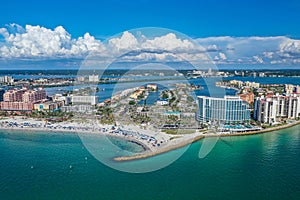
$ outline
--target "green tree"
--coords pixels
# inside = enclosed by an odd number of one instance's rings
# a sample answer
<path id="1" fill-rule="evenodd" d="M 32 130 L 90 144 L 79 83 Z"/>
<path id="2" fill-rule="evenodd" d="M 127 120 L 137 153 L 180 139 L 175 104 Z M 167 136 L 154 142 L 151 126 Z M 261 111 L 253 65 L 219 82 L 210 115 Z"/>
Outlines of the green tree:
<path id="1" fill-rule="evenodd" d="M 135 105 L 137 103 L 133 100 L 130 100 L 129 103 L 129 105 Z"/>

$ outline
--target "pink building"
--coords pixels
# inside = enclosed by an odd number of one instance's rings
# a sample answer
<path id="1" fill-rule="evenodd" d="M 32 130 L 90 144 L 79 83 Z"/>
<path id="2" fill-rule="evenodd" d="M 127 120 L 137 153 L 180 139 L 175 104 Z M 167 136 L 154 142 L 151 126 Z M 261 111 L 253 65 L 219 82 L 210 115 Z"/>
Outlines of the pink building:
<path id="1" fill-rule="evenodd" d="M 13 90 L 8 90 L 8 91 L 4 93 L 3 98 L 4 101 L 7 101 L 18 102 L 22 101 L 22 97 L 26 90 L 27 89 L 11 89 Z"/>
<path id="2" fill-rule="evenodd" d="M 22 88 L 24 89 L 18 89 L 8 90 L 8 91 L 4 93 L 3 98 L 4 101 L 1 102 L 1 110 L 5 110 L 22 111 L 29 111 L 33 110 L 34 106 L 34 103 L 46 99 L 46 91 L 40 88 L 37 90 L 29 90 Z"/>
<path id="3" fill-rule="evenodd" d="M 40 90 L 27 90 L 22 96 L 22 101 L 27 103 L 28 102 L 34 102 L 46 99 L 46 91 L 42 89 L 38 89 Z"/>
<path id="4" fill-rule="evenodd" d="M 34 104 L 32 103 L 16 102 L 7 102 L 3 101 L 2 103 L 1 101 L 1 110 L 5 110 L 20 111 L 29 111 L 33 110 L 34 106 Z"/>

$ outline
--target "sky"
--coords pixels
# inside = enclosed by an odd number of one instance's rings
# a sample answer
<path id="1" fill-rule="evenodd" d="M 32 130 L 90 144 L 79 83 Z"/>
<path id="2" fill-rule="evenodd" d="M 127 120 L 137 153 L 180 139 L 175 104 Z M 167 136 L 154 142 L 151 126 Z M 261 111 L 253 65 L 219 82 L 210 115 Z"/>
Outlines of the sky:
<path id="1" fill-rule="evenodd" d="M 132 49 L 128 43 L 139 49 L 147 48 L 166 51 L 172 51 L 185 48 L 189 55 L 188 59 L 198 59 L 203 58 L 200 52 L 207 52 L 215 64 L 282 65 L 297 66 L 300 62 L 300 1 L 296 0 L 274 1 L 266 0 L 262 1 L 254 0 L 187 0 L 181 1 L 177 0 L 148 0 L 126 1 L 119 0 L 93 1 L 61 1 L 16 1 L 12 0 L 1 2 L 0 15 L 0 67 L 11 64 L 20 65 L 20 61 L 29 60 L 43 60 L 68 59 L 81 59 L 92 51 L 105 53 L 118 51 L 124 47 Z M 160 27 L 170 29 L 186 35 L 197 42 L 201 47 L 182 46 L 185 42 L 180 36 L 165 32 L 160 42 L 166 44 L 160 46 L 150 42 L 155 38 L 148 38 L 148 43 L 137 39 L 135 33 L 123 35 L 128 30 L 143 27 Z M 142 58 L 155 59 L 169 58 L 171 55 L 143 55 Z M 119 40 L 112 45 L 104 44 L 104 41 L 117 34 Z M 183 52 L 177 53 L 183 56 Z"/>

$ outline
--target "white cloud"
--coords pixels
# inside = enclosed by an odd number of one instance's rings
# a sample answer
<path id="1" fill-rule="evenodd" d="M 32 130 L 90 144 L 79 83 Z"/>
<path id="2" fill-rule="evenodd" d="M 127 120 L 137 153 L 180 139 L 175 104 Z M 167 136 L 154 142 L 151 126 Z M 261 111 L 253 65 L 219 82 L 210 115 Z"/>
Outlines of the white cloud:
<path id="1" fill-rule="evenodd" d="M 296 40 L 290 39 L 289 38 L 285 40 L 280 44 L 280 49 L 279 51 L 283 53 L 294 54 L 300 54 L 300 41 L 298 40 Z"/>
<path id="2" fill-rule="evenodd" d="M 134 61 L 132 60 L 139 61 L 163 61 L 167 62 L 178 61 L 182 61 L 184 60 L 179 57 L 178 57 L 172 53 L 168 52 L 160 53 L 152 53 L 144 52 L 134 56 L 127 56 L 123 57 L 123 60 Z"/>
<path id="3" fill-rule="evenodd" d="M 86 33 L 83 37 L 79 37 L 77 40 L 73 40 L 73 42 L 70 51 L 74 56 L 91 52 L 105 52 L 106 48 L 101 42 L 97 40 L 92 36 L 88 33 Z"/>
<path id="4" fill-rule="evenodd" d="M 213 37 L 201 38 L 196 39 L 198 42 L 202 44 L 203 43 L 213 43 L 228 42 L 234 40 L 234 38 L 230 36 L 221 36 L 217 37 Z"/>
<path id="5" fill-rule="evenodd" d="M 253 56 L 253 59 L 257 62 L 261 64 L 264 62 L 262 58 L 258 56 Z"/>
<path id="6" fill-rule="evenodd" d="M 168 33 L 168 34 L 158 37 L 153 38 L 155 39 L 148 39 L 140 45 L 144 49 L 159 49 L 169 51 L 187 51 L 187 50 L 191 51 L 196 50 L 201 51 L 205 51 L 205 49 L 197 46 L 190 41 L 186 39 L 180 39 L 173 33 Z"/>
<path id="7" fill-rule="evenodd" d="M 138 41 L 137 40 L 133 34 L 127 31 L 125 31 L 120 38 L 113 38 L 109 40 L 109 44 L 113 51 L 132 50 L 136 49 L 138 45 Z"/>
<path id="8" fill-rule="evenodd" d="M 4 44 L 1 45 L 0 57 L 17 58 L 23 57 L 28 58 L 38 58 L 45 57 L 49 58 L 56 57 L 73 57 L 82 56 L 86 54 L 91 51 L 103 50 L 104 47 L 102 43 L 91 36 L 87 32 L 84 36 L 77 39 L 72 39 L 70 34 L 61 26 L 56 27 L 54 30 L 48 29 L 44 27 L 36 26 L 26 25 L 24 31 L 20 32 L 21 28 L 19 26 L 16 33 L 9 33 L 9 28 L 2 28 L 0 32 L 3 36 L 5 40 Z"/>
<path id="9" fill-rule="evenodd" d="M 297 59 L 293 59 L 293 63 L 296 64 L 300 63 L 300 59 L 299 58 Z"/>
<path id="10" fill-rule="evenodd" d="M 209 45 L 206 49 L 206 51 L 212 52 L 216 51 L 220 51 L 221 50 L 217 45 L 213 44 L 211 45 Z"/>
<path id="11" fill-rule="evenodd" d="M 0 33 L 4 38 L 3 42 L 0 41 L 0 57 L 5 58 L 73 58 L 83 58 L 90 53 L 98 53 L 97 55 L 112 57 L 116 57 L 131 51 L 142 50 L 150 50 L 159 52 L 161 53 L 146 53 L 130 57 L 134 60 L 140 60 L 142 59 L 151 60 L 155 59 L 160 60 L 166 59 L 167 60 L 173 59 L 172 53 L 177 53 L 175 60 L 194 59 L 208 59 L 203 54 L 207 51 L 217 51 L 218 47 L 215 45 L 211 45 L 208 50 L 198 45 L 196 45 L 188 39 L 181 39 L 173 33 L 170 33 L 152 38 L 147 38 L 140 33 L 138 38 L 130 32 L 126 31 L 118 37 L 111 38 L 105 44 L 101 41 L 96 39 L 87 32 L 83 37 L 76 38 L 72 38 L 70 34 L 61 26 L 51 29 L 39 26 L 26 25 L 25 28 L 15 24 L 11 24 L 5 28 L 0 28 Z"/>
<path id="12" fill-rule="evenodd" d="M 169 33 L 164 35 L 151 38 L 148 38 L 139 32 L 137 37 L 129 32 L 125 32 L 119 37 L 110 39 L 108 42 L 111 51 L 115 54 L 121 55 L 130 52 L 134 51 L 136 55 L 127 55 L 123 58 L 127 60 L 152 61 L 180 61 L 187 60 L 191 61 L 198 60 L 209 60 L 207 56 L 208 55 L 204 55 L 208 50 L 204 48 L 199 45 L 194 44 L 191 40 L 185 39 L 180 39 L 177 35 L 173 33 Z M 216 51 L 217 47 L 215 45 L 210 47 L 210 51 Z"/>
<path id="13" fill-rule="evenodd" d="M 244 64 L 250 63 L 251 64 L 259 63 L 260 64 L 281 64 L 286 63 L 293 64 L 297 63 L 300 58 L 300 40 L 291 39 L 285 36 L 267 37 L 259 37 L 255 36 L 249 37 L 234 37 L 227 36 L 223 37 L 216 37 L 202 38 L 196 39 L 199 43 L 206 47 L 213 45 L 217 45 L 221 52 L 226 53 L 227 59 L 228 62 L 232 62 L 241 63 L 240 60 L 242 59 Z M 219 57 L 218 55 L 215 56 Z"/>
<path id="14" fill-rule="evenodd" d="M 274 52 L 263 52 L 263 56 L 267 58 L 272 59 L 274 54 Z"/>
<path id="15" fill-rule="evenodd" d="M 136 34 L 126 31 L 118 37 L 112 38 L 105 42 L 96 39 L 88 33 L 81 37 L 74 38 L 61 26 L 51 29 L 39 26 L 26 25 L 24 28 L 16 24 L 12 24 L 0 29 L 0 57 L 3 59 L 28 58 L 82 58 L 91 53 L 96 53 L 97 55 L 114 57 L 132 51 L 136 51 L 136 54 L 126 55 L 126 59 L 137 60 L 149 60 L 166 61 L 171 60 L 175 61 L 180 60 L 197 60 L 208 61 L 212 60 L 216 63 L 239 64 L 252 64 L 256 63 L 263 64 L 284 64 L 282 63 L 297 64 L 300 60 L 300 40 L 291 39 L 285 36 L 271 37 L 233 37 L 229 36 L 201 38 L 190 40 L 185 38 L 181 38 L 176 34 L 171 32 L 155 37 L 147 37 L 140 32 Z"/>
<path id="16" fill-rule="evenodd" d="M 227 59 L 226 55 L 224 53 L 220 52 L 219 55 L 220 59 L 225 60 Z"/>
<path id="17" fill-rule="evenodd" d="M 2 36 L 5 37 L 5 38 L 9 36 L 9 34 L 6 28 L 0 28 L 0 35 L 4 35 Z"/>

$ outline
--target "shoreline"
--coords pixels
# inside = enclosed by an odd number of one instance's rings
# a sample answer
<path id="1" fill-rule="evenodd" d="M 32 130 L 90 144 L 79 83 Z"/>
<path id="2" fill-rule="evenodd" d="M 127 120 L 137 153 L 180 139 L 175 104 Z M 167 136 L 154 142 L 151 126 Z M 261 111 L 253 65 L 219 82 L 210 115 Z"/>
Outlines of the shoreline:
<path id="1" fill-rule="evenodd" d="M 141 154 L 131 156 L 127 156 L 115 157 L 114 160 L 120 162 L 127 161 L 131 161 L 135 160 L 144 159 L 155 156 L 172 151 L 190 144 L 205 138 L 206 137 L 221 137 L 240 136 L 247 136 L 251 135 L 262 134 L 275 131 L 286 129 L 300 124 L 300 120 L 299 120 L 292 123 L 276 127 L 273 127 L 256 131 L 252 131 L 243 133 L 221 134 L 211 134 L 207 135 L 205 134 L 197 136 L 191 139 L 181 143 L 169 146 L 163 149 L 161 149 L 155 152 L 153 152 Z"/>
<path id="2" fill-rule="evenodd" d="M 251 131 L 243 133 L 239 133 L 225 134 L 221 134 L 217 136 L 223 137 L 236 136 L 243 136 L 259 134 L 264 134 L 264 133 L 276 131 L 286 129 L 291 127 L 296 126 L 300 124 L 300 120 L 296 120 L 295 122 L 283 125 L 282 126 L 272 127 L 265 129 L 255 131 Z M 217 135 L 210 135 L 210 137 L 216 137 Z"/>
<path id="3" fill-rule="evenodd" d="M 13 127 L 12 128 L 4 127 L 0 126 L 0 132 L 1 130 L 16 131 L 24 131 L 32 133 L 33 132 L 37 132 L 44 133 L 48 132 L 58 134 L 67 134 L 78 135 L 79 139 L 81 137 L 80 134 L 89 135 L 96 135 L 108 137 L 117 138 L 125 140 L 128 142 L 136 144 L 142 147 L 145 151 L 146 152 L 151 150 L 147 145 L 137 139 L 123 136 L 122 135 L 112 134 L 101 132 L 82 131 L 78 130 L 69 130 L 57 129 L 41 128 L 31 128 L 25 127 L 27 128 Z"/>
<path id="4" fill-rule="evenodd" d="M 213 134 L 197 133 L 185 135 L 181 135 L 173 140 L 169 140 L 165 143 L 159 147 L 152 147 L 148 140 L 143 140 L 138 137 L 128 135 L 124 135 L 111 132 L 104 132 L 99 130 L 93 129 L 87 129 L 83 130 L 73 129 L 51 128 L 47 127 L 10 127 L 0 126 L 0 130 L 18 131 L 41 132 L 47 132 L 60 134 L 61 133 L 76 134 L 80 137 L 81 134 L 94 135 L 99 135 L 109 137 L 113 137 L 123 139 L 129 142 L 134 143 L 141 146 L 145 151 L 142 153 L 126 156 L 114 157 L 113 160 L 118 162 L 135 160 L 144 159 L 155 156 L 184 147 L 195 142 L 205 138 L 206 137 L 222 137 L 239 136 L 243 136 L 259 134 L 264 134 L 264 133 L 276 131 L 292 127 L 300 124 L 300 119 L 291 123 L 275 127 L 272 127 L 260 130 L 241 133 L 221 134 Z"/>

